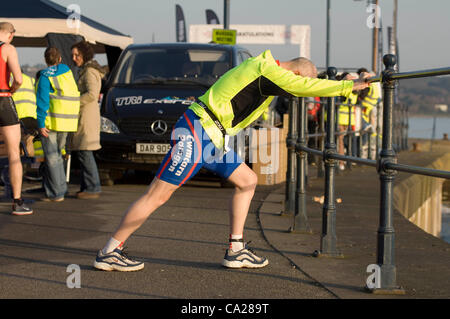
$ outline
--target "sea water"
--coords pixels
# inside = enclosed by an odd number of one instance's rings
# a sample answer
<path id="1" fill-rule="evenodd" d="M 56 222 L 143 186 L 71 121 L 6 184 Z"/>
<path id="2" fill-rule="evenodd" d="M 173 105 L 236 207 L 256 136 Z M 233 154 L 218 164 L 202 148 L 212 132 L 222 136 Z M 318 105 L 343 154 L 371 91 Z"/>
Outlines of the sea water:
<path id="1" fill-rule="evenodd" d="M 409 127 L 408 132 L 408 138 L 416 138 L 431 139 L 433 136 L 433 129 L 434 117 L 410 117 L 408 120 Z M 450 117 L 436 117 L 436 121 L 435 134 L 434 139 L 442 139 L 444 132 L 450 136 Z"/>

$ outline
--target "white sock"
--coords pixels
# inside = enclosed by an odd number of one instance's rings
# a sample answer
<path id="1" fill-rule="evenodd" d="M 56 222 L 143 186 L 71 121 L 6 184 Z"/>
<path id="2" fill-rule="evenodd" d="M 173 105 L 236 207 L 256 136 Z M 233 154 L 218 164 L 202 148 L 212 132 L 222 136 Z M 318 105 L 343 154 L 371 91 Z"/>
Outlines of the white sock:
<path id="1" fill-rule="evenodd" d="M 111 237 L 103 249 L 102 248 L 102 253 L 105 254 L 109 253 L 113 251 L 118 247 L 123 245 L 123 242 L 121 242 L 117 240 L 112 237 Z"/>
<path id="2" fill-rule="evenodd" d="M 230 249 L 235 252 L 243 249 L 244 247 L 244 243 L 240 241 L 238 242 L 230 241 Z M 243 235 L 242 234 L 238 235 L 235 235 L 231 234 L 230 237 L 230 239 L 243 239 Z"/>

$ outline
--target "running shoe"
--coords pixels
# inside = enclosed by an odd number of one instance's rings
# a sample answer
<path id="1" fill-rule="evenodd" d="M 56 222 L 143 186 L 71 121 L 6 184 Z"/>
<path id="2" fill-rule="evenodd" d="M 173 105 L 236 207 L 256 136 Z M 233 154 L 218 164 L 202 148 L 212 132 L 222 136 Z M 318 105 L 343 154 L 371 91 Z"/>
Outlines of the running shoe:
<path id="1" fill-rule="evenodd" d="M 25 215 L 29 215 L 33 213 L 33 210 L 25 204 L 23 200 L 21 200 L 21 201 L 17 203 L 13 203 L 12 208 L 12 214 L 15 215 L 21 216 Z"/>
<path id="2" fill-rule="evenodd" d="M 110 271 L 114 270 L 127 272 L 130 271 L 136 271 L 140 270 L 144 268 L 144 263 L 130 259 L 126 253 L 122 249 L 116 248 L 115 250 L 109 253 L 105 254 L 100 250 L 97 255 L 94 265 L 95 268 L 106 271 Z"/>
<path id="3" fill-rule="evenodd" d="M 253 250 L 248 247 L 248 243 L 246 243 L 243 249 L 236 252 L 232 251 L 231 249 L 227 249 L 223 260 L 222 265 L 228 268 L 260 268 L 264 267 L 269 263 L 266 258 L 257 256 Z"/>

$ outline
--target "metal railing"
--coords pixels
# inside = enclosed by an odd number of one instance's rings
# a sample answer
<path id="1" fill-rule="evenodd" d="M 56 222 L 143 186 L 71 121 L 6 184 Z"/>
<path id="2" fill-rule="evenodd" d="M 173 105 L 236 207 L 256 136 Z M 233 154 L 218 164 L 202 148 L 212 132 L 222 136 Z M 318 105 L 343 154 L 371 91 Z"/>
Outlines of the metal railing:
<path id="1" fill-rule="evenodd" d="M 335 114 L 335 136 L 338 137 L 342 136 L 348 138 L 347 143 L 347 155 L 354 154 L 358 157 L 365 157 L 373 160 L 373 153 L 377 154 L 380 147 L 378 137 L 382 135 L 379 130 L 381 126 L 378 122 L 375 131 L 366 129 L 362 127 L 363 119 L 363 111 L 360 110 L 358 120 L 354 108 L 364 109 L 361 105 L 348 103 L 339 103 L 335 101 L 334 105 L 336 109 Z M 322 107 L 319 125 L 316 129 L 316 132 L 307 134 L 307 138 L 321 138 L 315 144 L 319 146 L 322 152 L 324 149 L 324 143 L 326 135 L 325 121 L 326 109 Z M 348 108 L 348 123 L 342 123 L 339 118 L 341 113 L 340 109 L 341 105 Z M 319 166 L 317 171 L 318 177 L 323 177 L 323 167 Z M 331 68 L 329 78 L 334 80 L 334 68 Z M 345 142 L 338 139 L 336 143 L 338 149 L 340 144 Z M 347 160 L 347 168 L 351 170 L 351 162 Z M 309 102 L 312 103 L 316 103 L 328 105 L 328 102 Z M 340 126 L 346 126 L 346 129 L 340 131 Z M 379 108 L 380 104 L 377 104 L 377 114 L 379 114 Z M 375 139 L 369 137 L 373 134 L 377 135 Z M 363 145 L 363 140 L 367 140 L 366 147 Z M 356 121 L 360 124 L 358 129 L 356 129 Z M 403 135 L 403 131 L 399 131 L 399 135 Z"/>
<path id="2" fill-rule="evenodd" d="M 450 74 L 450 68 L 446 68 L 402 73 L 395 73 L 396 56 L 388 54 L 384 56 L 383 61 L 385 69 L 379 77 L 368 78 L 368 82 L 381 82 L 383 89 L 382 136 L 381 147 L 377 152 L 377 159 L 373 159 L 347 155 L 338 154 L 336 146 L 336 125 L 326 125 L 326 132 L 322 149 L 315 149 L 307 146 L 308 139 L 307 130 L 307 112 L 304 98 L 293 98 L 289 110 L 289 129 L 286 142 L 288 150 L 285 208 L 283 213 L 294 215 L 291 232 L 311 233 L 306 211 L 306 176 L 307 154 L 311 154 L 322 158 L 324 169 L 324 198 L 322 216 L 322 229 L 320 249 L 314 252 L 313 256 L 343 257 L 337 246 L 335 194 L 334 180 L 338 160 L 375 167 L 380 179 L 380 221 L 377 238 L 377 263 L 380 269 L 380 279 L 379 288 L 370 290 L 387 293 L 404 292 L 397 284 L 394 250 L 394 241 L 395 233 L 393 225 L 393 190 L 395 177 L 398 171 L 450 179 L 450 171 L 445 171 L 397 163 L 396 150 L 407 149 L 407 108 L 401 106 L 394 110 L 394 93 L 397 80 Z M 335 119 L 336 111 L 335 97 L 327 98 L 326 107 L 327 119 Z M 329 79 L 335 79 L 336 71 L 334 67 L 327 70 Z M 394 126 L 394 111 L 403 116 Z M 399 128 L 401 130 L 394 135 L 394 130 Z"/>

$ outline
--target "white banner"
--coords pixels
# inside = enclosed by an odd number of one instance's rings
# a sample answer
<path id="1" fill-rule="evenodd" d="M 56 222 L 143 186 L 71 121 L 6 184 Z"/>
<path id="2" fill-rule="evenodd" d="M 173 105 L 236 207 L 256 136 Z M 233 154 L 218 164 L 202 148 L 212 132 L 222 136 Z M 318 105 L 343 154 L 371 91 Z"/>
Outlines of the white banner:
<path id="1" fill-rule="evenodd" d="M 230 25 L 229 29 L 236 30 L 237 32 L 236 42 L 242 44 L 285 44 L 286 28 L 284 25 Z M 189 42 L 209 43 L 212 39 L 212 29 L 222 29 L 223 25 L 218 25 L 190 25 L 189 30 Z"/>
<path id="2" fill-rule="evenodd" d="M 258 44 L 262 43 L 271 44 L 285 44 L 286 28 L 284 25 L 235 25 L 234 27 L 237 32 L 237 42 L 245 44 Z"/>
<path id="3" fill-rule="evenodd" d="M 291 26 L 290 39 L 292 44 L 299 44 L 300 46 L 300 56 L 305 57 L 309 59 L 310 57 L 310 43 L 311 27 L 308 25 L 293 25 Z"/>
<path id="4" fill-rule="evenodd" d="M 236 44 L 300 44 L 300 56 L 310 58 L 310 39 L 311 29 L 309 25 L 293 25 L 289 28 L 284 25 L 230 25 L 229 29 L 237 30 Z M 212 30 L 222 28 L 224 27 L 220 24 L 214 25 L 189 25 L 189 42 L 200 43 L 207 43 L 212 41 Z"/>

